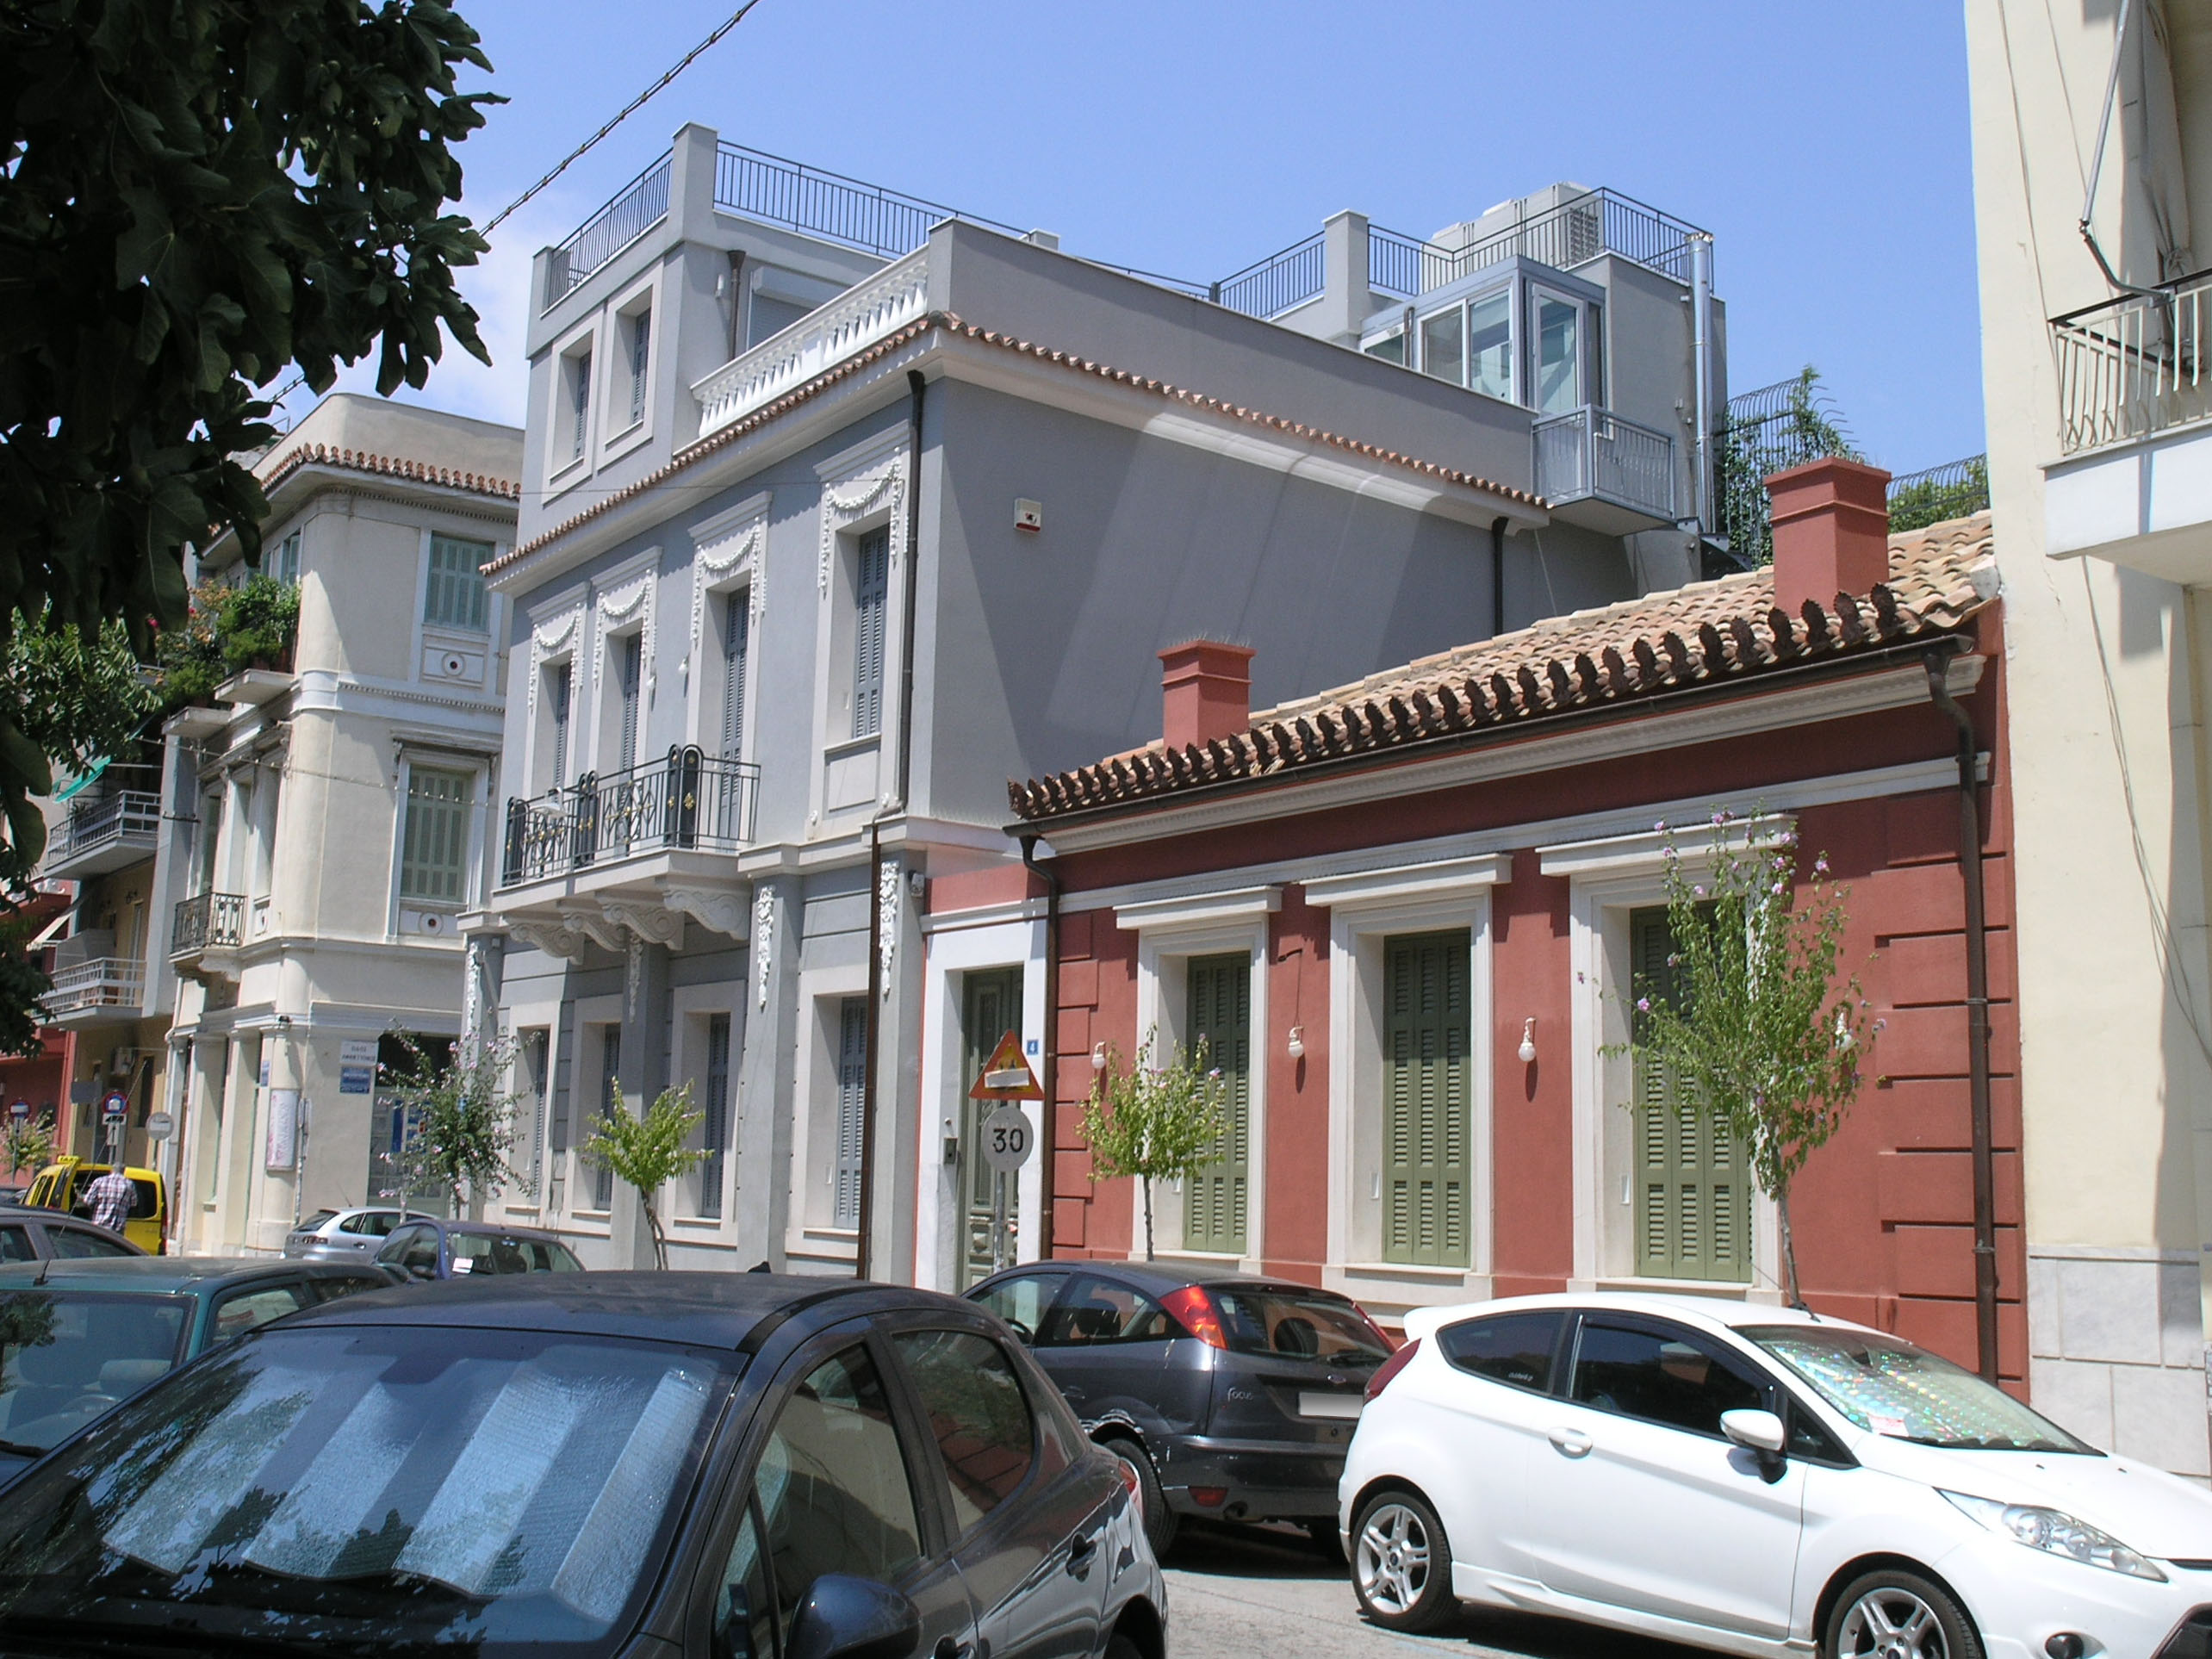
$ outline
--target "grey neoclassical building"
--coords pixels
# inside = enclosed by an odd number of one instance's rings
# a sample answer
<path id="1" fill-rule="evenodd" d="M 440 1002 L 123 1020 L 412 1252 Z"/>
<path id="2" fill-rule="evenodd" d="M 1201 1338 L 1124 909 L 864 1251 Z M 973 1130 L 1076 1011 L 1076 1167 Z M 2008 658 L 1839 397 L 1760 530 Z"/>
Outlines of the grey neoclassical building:
<path id="1" fill-rule="evenodd" d="M 1563 185 L 1420 241 L 1340 214 L 1313 237 L 1221 283 L 1188 287 L 1111 268 L 1028 234 L 759 154 L 687 126 L 668 155 L 534 267 L 523 505 L 516 545 L 487 572 L 511 626 L 500 808 L 468 933 L 475 1024 L 515 1038 L 529 1189 L 503 1194 L 506 1212 L 562 1229 L 591 1261 L 628 1260 L 637 1247 L 635 1206 L 576 1156 L 597 1113 L 689 1080 L 708 1159 L 664 1205 L 680 1263 L 848 1272 L 861 1246 L 875 1275 L 953 1286 L 989 1259 L 966 1083 L 1004 1028 L 1042 1045 L 1041 910 L 1008 834 L 1006 786 L 1157 738 L 1163 697 L 1152 653 L 1198 637 L 1251 647 L 1251 685 L 1225 693 L 1283 701 L 1547 615 L 1680 584 L 1699 568 L 1706 419 L 1726 389 L 1707 238 L 1611 193 Z M 1017 1249 L 1034 1254 L 1042 1224 L 1034 1160 L 1016 1182 Z"/>

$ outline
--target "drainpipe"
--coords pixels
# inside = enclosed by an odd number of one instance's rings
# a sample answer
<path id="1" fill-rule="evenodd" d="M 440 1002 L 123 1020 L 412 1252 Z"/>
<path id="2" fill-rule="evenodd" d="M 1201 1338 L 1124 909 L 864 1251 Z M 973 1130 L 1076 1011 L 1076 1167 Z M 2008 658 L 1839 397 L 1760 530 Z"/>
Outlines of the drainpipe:
<path id="1" fill-rule="evenodd" d="M 1713 531 L 1712 444 L 1713 420 L 1712 238 L 1699 231 L 1690 236 L 1693 340 L 1695 500 L 1699 541 Z"/>
<path id="2" fill-rule="evenodd" d="M 885 813 L 880 809 L 868 825 L 870 846 L 868 982 L 865 1035 L 856 1277 L 869 1277 L 874 1202 L 877 1086 L 882 997 L 882 882 L 884 859 L 879 834 Z M 919 483 L 926 381 L 920 370 L 909 371 L 910 396 L 907 529 L 900 658 L 901 693 L 895 806 L 903 817 L 907 811 L 910 780 L 915 645 L 918 595 Z"/>
<path id="3" fill-rule="evenodd" d="M 1494 519 L 1490 531 L 1493 558 L 1491 578 L 1491 594 L 1493 608 L 1493 637 L 1506 632 L 1504 616 L 1504 571 L 1505 545 L 1508 519 L 1501 514 Z"/>
<path id="4" fill-rule="evenodd" d="M 1948 691 L 1947 671 L 1953 653 L 1936 649 L 1923 657 L 1931 702 L 1953 722 L 1957 730 L 1960 862 L 1964 885 L 1973 1159 L 1975 1300 L 1979 1373 L 1992 1384 L 1998 1380 L 1998 1349 L 1992 1117 L 1991 1103 L 1985 922 L 1977 771 L 1979 746 L 1971 720 Z"/>
<path id="5" fill-rule="evenodd" d="M 1023 836 L 1020 843 L 1022 865 L 1045 882 L 1047 893 L 1044 976 L 1044 1026 L 1039 1080 L 1046 1098 L 1042 1101 L 1041 1192 L 1038 1259 L 1050 1259 L 1054 1251 L 1054 1224 L 1056 1080 L 1056 1032 L 1059 983 L 1060 883 L 1053 863 L 1041 863 L 1035 858 L 1036 836 Z"/>

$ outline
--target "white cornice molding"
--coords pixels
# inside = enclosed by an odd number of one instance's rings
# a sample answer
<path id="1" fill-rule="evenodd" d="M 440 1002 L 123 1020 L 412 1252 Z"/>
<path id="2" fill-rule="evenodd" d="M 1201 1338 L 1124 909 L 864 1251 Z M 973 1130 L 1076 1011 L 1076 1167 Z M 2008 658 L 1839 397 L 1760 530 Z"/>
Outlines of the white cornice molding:
<path id="1" fill-rule="evenodd" d="M 1347 806 L 1392 800 L 1501 779 L 1522 776 L 1780 730 L 1794 730 L 1927 701 L 1926 672 L 1917 663 L 1782 690 L 1739 694 L 1670 713 L 1639 714 L 1486 746 L 1394 758 L 1383 751 L 1373 767 L 1308 781 L 1225 786 L 1202 800 L 1058 826 L 1047 820 L 1034 826 L 1059 854 L 1078 853 Z M 1984 659 L 1972 655 L 1952 659 L 1948 682 L 1954 697 L 1970 693 L 1979 682 Z"/>
<path id="2" fill-rule="evenodd" d="M 1160 932 L 1201 928 L 1252 919 L 1277 912 L 1281 906 L 1281 887 L 1271 885 L 1240 888 L 1196 896 L 1174 898 L 1115 906 L 1115 923 L 1120 929 L 1143 932 Z"/>
<path id="3" fill-rule="evenodd" d="M 1302 884 L 1307 903 L 1326 908 L 1345 909 L 1398 903 L 1414 898 L 1436 899 L 1469 897 L 1511 882 L 1512 854 L 1501 853 L 1420 863 L 1411 863 L 1385 869 L 1320 878 Z"/>
<path id="4" fill-rule="evenodd" d="M 1674 862 L 1691 870 L 1710 864 L 1719 854 L 1738 854 L 1775 845 L 1783 834 L 1794 832 L 1795 818 L 1792 814 L 1768 813 L 1751 818 L 1730 818 L 1725 824 L 1701 822 L 1623 835 L 1538 846 L 1541 872 L 1547 877 L 1588 878 L 1657 873 Z"/>

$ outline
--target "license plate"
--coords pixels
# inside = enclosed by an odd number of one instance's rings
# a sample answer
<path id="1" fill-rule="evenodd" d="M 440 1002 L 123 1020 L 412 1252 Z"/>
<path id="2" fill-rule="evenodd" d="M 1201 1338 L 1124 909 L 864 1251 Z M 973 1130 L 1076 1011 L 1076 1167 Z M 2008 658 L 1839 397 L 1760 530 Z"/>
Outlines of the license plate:
<path id="1" fill-rule="evenodd" d="M 1299 1396 L 1299 1413 L 1303 1417 L 1346 1420 L 1358 1420 L 1364 1406 L 1362 1395 L 1302 1391 Z"/>

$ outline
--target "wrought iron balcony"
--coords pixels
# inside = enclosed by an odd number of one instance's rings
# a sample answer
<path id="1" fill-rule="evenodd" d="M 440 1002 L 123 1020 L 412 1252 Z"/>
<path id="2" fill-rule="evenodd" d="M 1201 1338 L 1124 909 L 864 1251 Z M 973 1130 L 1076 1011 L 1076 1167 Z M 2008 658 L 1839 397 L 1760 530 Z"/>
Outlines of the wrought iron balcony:
<path id="1" fill-rule="evenodd" d="M 1620 533 L 1670 522 L 1675 519 L 1675 470 L 1672 438 L 1594 406 L 1537 420 L 1534 426 L 1536 488 L 1556 508 L 1571 508 L 1581 503 L 1593 503 L 1593 526 Z M 1573 511 L 1561 514 L 1571 522 L 1580 521 Z"/>
<path id="2" fill-rule="evenodd" d="M 2068 454 L 2144 438 L 2164 430 L 2212 418 L 2212 365 L 2207 363 L 2208 295 L 2212 295 L 2212 271 L 2177 280 L 2150 294 L 2134 294 L 2061 315 L 2050 322 L 2059 395 L 2061 450 Z"/>
<path id="3" fill-rule="evenodd" d="M 247 901 L 244 895 L 208 891 L 182 901 L 175 908 L 171 953 L 173 960 L 195 956 L 211 949 L 236 948 L 242 943 Z"/>
<path id="4" fill-rule="evenodd" d="M 53 973 L 52 989 L 39 1000 L 49 1018 L 59 1024 L 96 1024 L 99 1013 L 105 1010 L 121 1018 L 138 1018 L 144 1001 L 145 964 L 136 959 L 106 957 L 58 967 Z"/>
<path id="5" fill-rule="evenodd" d="M 71 801 L 65 818 L 55 829 L 45 861 L 46 874 L 69 879 L 113 872 L 152 856 L 157 848 L 161 819 L 159 796 L 154 792 L 131 789 L 111 789 Z"/>
<path id="6" fill-rule="evenodd" d="M 573 785 L 533 798 L 508 798 L 500 886 L 511 887 L 649 852 L 677 849 L 735 849 L 751 838 L 760 770 L 751 763 L 709 757 L 697 746 L 671 749 L 664 760 L 601 774 L 586 774 Z"/>

